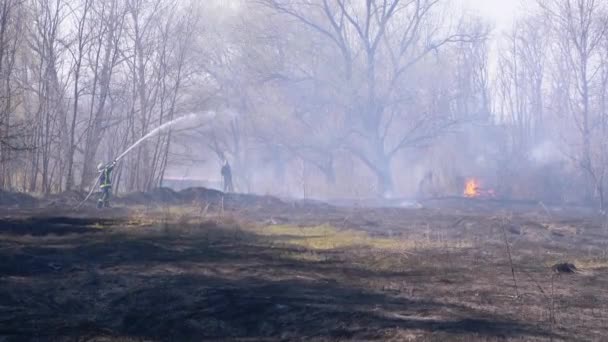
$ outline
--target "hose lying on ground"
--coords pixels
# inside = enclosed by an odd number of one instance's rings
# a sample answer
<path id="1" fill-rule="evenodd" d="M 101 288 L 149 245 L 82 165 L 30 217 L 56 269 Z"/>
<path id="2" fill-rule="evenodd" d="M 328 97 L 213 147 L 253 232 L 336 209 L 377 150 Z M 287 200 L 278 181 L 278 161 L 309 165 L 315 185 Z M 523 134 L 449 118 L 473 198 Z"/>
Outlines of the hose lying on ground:
<path id="1" fill-rule="evenodd" d="M 99 178 L 98 176 L 94 184 L 91 188 L 91 189 L 88 194 L 83 201 L 78 204 L 74 209 L 79 209 L 82 205 L 83 204 L 88 200 L 96 188 L 99 182 Z"/>

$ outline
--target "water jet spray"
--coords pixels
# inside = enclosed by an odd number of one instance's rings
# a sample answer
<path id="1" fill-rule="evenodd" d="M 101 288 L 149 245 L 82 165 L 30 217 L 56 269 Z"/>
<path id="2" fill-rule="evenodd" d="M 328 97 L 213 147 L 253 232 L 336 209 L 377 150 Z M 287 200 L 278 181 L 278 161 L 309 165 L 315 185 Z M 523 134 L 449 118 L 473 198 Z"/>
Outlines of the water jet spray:
<path id="1" fill-rule="evenodd" d="M 136 147 L 149 138 L 181 122 L 186 122 L 191 121 L 199 117 L 200 114 L 196 113 L 193 113 L 188 115 L 177 118 L 169 122 L 165 123 L 151 131 L 133 144 L 118 156 L 114 161 L 119 161 L 127 154 Z M 211 118 L 215 117 L 215 112 L 206 112 L 207 117 Z"/>
<path id="2" fill-rule="evenodd" d="M 203 117 L 207 119 L 212 119 L 216 116 L 216 112 L 209 111 L 204 113 L 193 113 L 183 116 L 177 118 L 171 121 L 165 123 L 154 129 L 142 137 L 129 147 L 117 157 L 113 160 L 116 163 L 126 156 L 132 150 L 148 139 L 180 123 L 192 123 L 196 119 L 202 119 Z M 88 200 L 94 191 L 99 181 L 99 177 L 97 177 L 95 184 L 92 186 L 90 191 L 83 201 L 74 208 L 77 209 Z"/>

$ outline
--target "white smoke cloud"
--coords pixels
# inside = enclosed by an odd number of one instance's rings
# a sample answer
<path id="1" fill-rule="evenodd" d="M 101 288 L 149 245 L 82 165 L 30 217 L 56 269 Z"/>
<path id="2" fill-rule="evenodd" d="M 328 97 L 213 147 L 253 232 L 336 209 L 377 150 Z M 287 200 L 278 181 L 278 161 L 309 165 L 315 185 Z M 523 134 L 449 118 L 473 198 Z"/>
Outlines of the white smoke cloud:
<path id="1" fill-rule="evenodd" d="M 565 157 L 562 152 L 553 141 L 546 141 L 533 148 L 530 154 L 530 159 L 534 162 L 541 165 L 562 161 L 566 158 Z"/>

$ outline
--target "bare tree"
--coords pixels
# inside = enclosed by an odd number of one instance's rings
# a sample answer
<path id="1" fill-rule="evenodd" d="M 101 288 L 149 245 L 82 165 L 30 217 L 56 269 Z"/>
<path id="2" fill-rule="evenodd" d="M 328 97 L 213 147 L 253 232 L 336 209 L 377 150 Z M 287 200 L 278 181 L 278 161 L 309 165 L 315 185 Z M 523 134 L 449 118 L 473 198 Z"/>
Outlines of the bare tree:
<path id="1" fill-rule="evenodd" d="M 30 179 L 30 190 L 34 191 L 38 189 L 45 193 L 51 192 L 55 175 L 61 172 L 61 140 L 63 131 L 58 128 L 65 123 L 63 103 L 65 92 L 65 81 L 60 79 L 61 57 L 63 50 L 59 41 L 60 37 L 60 28 L 65 17 L 65 2 L 61 0 L 35 0 L 30 6 L 35 19 L 30 34 L 30 46 L 36 59 L 32 65 L 32 71 L 37 83 L 31 89 L 35 95 L 37 107 L 33 113 L 35 126 L 34 141 L 37 150 L 33 155 L 33 160 Z"/>
<path id="2" fill-rule="evenodd" d="M 120 44 L 124 30 L 125 10 L 121 5 L 122 1 L 113 0 L 98 2 L 91 13 L 95 15 L 93 20 L 94 26 L 92 36 L 96 38 L 91 42 L 92 46 L 87 57 L 87 64 L 92 77 L 88 85 L 90 96 L 87 123 L 84 132 L 84 150 L 82 174 L 80 187 L 85 188 L 92 179 L 91 175 L 96 164 L 95 159 L 104 134 L 111 122 L 108 118 L 110 111 L 107 105 L 110 99 L 112 82 L 117 67 L 121 61 Z"/>
<path id="3" fill-rule="evenodd" d="M 506 37 L 499 61 L 497 85 L 497 94 L 500 105 L 498 111 L 502 121 L 510 126 L 513 151 L 517 158 L 524 158 L 533 146 L 542 140 L 544 132 L 544 100 L 543 86 L 546 76 L 545 67 L 549 42 L 547 38 L 544 17 L 540 16 L 531 16 L 520 20 L 514 26 L 513 31 Z"/>
<path id="4" fill-rule="evenodd" d="M 67 161 L 66 190 L 72 189 L 74 182 L 73 176 L 74 170 L 74 159 L 76 148 L 77 123 L 80 110 L 80 99 L 83 94 L 83 90 L 81 82 L 83 64 L 85 60 L 85 56 L 89 53 L 89 48 L 91 40 L 91 31 L 87 23 L 90 13 L 92 10 L 93 0 L 84 0 L 69 9 L 74 18 L 76 28 L 73 39 L 67 43 L 67 48 L 73 60 L 72 74 L 73 74 L 72 116 L 69 127 L 69 144 L 67 148 Z"/>
<path id="5" fill-rule="evenodd" d="M 187 84 L 189 76 L 192 72 L 191 47 L 194 41 L 193 37 L 198 26 L 199 15 L 195 3 L 191 2 L 178 16 L 170 16 L 161 31 L 162 41 L 162 51 L 159 68 L 160 72 L 161 91 L 160 96 L 160 122 L 173 120 L 178 109 L 180 95 Z M 170 131 L 166 136 L 160 136 L 157 141 L 152 161 L 153 171 L 147 185 L 148 188 L 162 185 L 169 159 L 172 135 Z"/>
<path id="6" fill-rule="evenodd" d="M 0 166 L 0 188 L 10 188 L 13 184 L 14 171 L 12 171 L 15 153 L 26 149 L 24 142 L 27 131 L 24 126 L 15 119 L 15 112 L 20 103 L 21 91 L 18 86 L 17 73 L 18 52 L 25 38 L 23 34 L 23 18 L 25 10 L 24 0 L 6 0 L 0 6 Z"/>
<path id="7" fill-rule="evenodd" d="M 568 107 L 574 123 L 579 131 L 580 143 L 580 152 L 574 156 L 587 177 L 588 191 L 589 197 L 595 192 L 603 192 L 600 188 L 602 182 L 597 167 L 604 167 L 595 163 L 592 143 L 596 128 L 601 127 L 595 123 L 593 106 L 597 101 L 597 94 L 594 90 L 599 81 L 599 63 L 601 59 L 601 45 L 608 32 L 608 20 L 606 16 L 607 6 L 605 2 L 594 0 L 567 0 L 563 1 L 547 0 L 538 2 L 544 13 L 550 20 L 555 38 L 557 56 L 568 68 L 568 72 L 561 76 L 569 78 L 571 87 L 568 91 Z"/>
<path id="8" fill-rule="evenodd" d="M 342 146 L 359 158 L 376 175 L 378 194 L 384 194 L 393 191 L 391 162 L 397 153 L 404 149 L 434 138 L 455 123 L 447 114 L 420 110 L 417 115 L 402 115 L 408 110 L 404 103 L 417 97 L 407 84 L 413 67 L 422 63 L 447 44 L 466 41 L 471 42 L 484 38 L 485 32 L 468 33 L 463 31 L 461 23 L 440 24 L 436 21 L 439 1 L 366 1 L 363 5 L 353 1 L 340 0 L 335 2 L 320 0 L 304 4 L 287 0 L 258 0 L 261 4 L 273 11 L 295 19 L 339 51 L 341 64 L 333 71 L 338 73 L 335 93 L 346 100 L 342 109 L 347 125 L 341 139 Z M 395 129 L 394 121 L 400 118 L 411 125 L 408 129 Z M 325 61 L 336 67 L 336 62 Z"/>

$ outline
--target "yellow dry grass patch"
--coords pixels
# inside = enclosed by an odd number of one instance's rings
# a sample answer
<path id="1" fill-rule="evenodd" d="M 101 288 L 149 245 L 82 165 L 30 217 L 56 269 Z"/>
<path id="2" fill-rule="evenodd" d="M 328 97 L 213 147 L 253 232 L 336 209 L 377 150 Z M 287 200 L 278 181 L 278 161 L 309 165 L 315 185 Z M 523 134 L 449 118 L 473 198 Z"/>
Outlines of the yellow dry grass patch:
<path id="1" fill-rule="evenodd" d="M 572 235 L 570 236 L 578 235 L 578 227 L 573 225 L 555 224 L 550 224 L 543 224 L 550 232 L 554 232 L 566 235 Z"/>
<path id="2" fill-rule="evenodd" d="M 364 232 L 349 230 L 340 230 L 328 225 L 324 225 L 313 227 L 300 227 L 285 225 L 275 225 L 258 229 L 257 233 L 264 236 L 280 238 L 284 238 L 283 242 L 294 245 L 316 250 L 324 250 L 363 246 L 386 249 L 393 249 L 399 248 L 398 241 L 380 238 L 373 238 Z"/>
<path id="3" fill-rule="evenodd" d="M 284 253 L 283 257 L 293 260 L 297 261 L 312 262 L 323 262 L 328 260 L 327 256 L 322 253 L 318 253 L 314 251 L 303 251 L 301 252 L 288 252 Z"/>
<path id="4" fill-rule="evenodd" d="M 574 264 L 577 268 L 582 269 L 592 270 L 599 269 L 603 269 L 608 268 L 608 259 L 575 259 Z"/>
<path id="5" fill-rule="evenodd" d="M 199 207 L 189 206 L 168 206 L 151 208 L 140 206 L 134 206 L 131 210 L 127 224 L 130 227 L 139 227 L 156 225 L 160 223 L 171 224 L 191 224 L 198 223 L 205 218 L 203 214 L 203 209 Z"/>
<path id="6" fill-rule="evenodd" d="M 264 236 L 278 239 L 282 239 L 282 242 L 314 250 L 326 250 L 361 246 L 386 250 L 408 250 L 442 248 L 468 248 L 472 246 L 470 243 L 463 241 L 432 241 L 427 239 L 423 240 L 408 240 L 397 238 L 384 238 L 374 237 L 365 232 L 348 229 L 338 229 L 329 225 L 325 225 L 310 227 L 301 227 L 285 225 L 274 225 L 255 229 L 257 234 Z"/>

